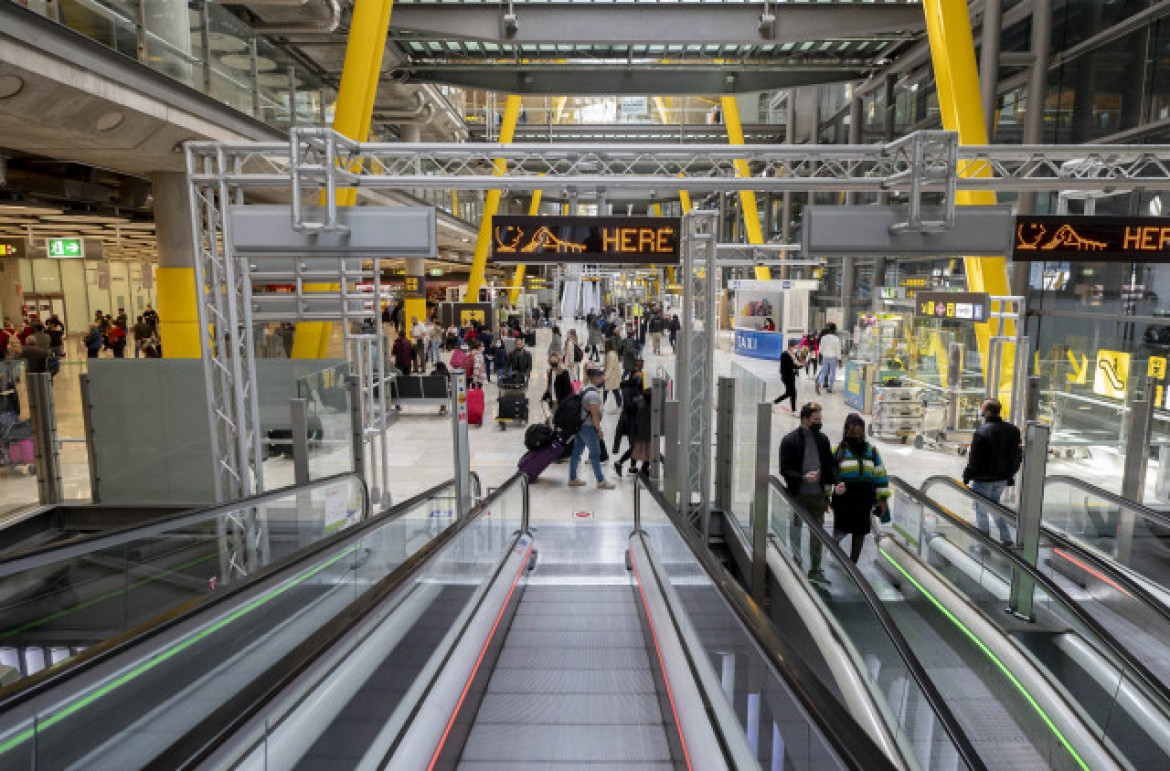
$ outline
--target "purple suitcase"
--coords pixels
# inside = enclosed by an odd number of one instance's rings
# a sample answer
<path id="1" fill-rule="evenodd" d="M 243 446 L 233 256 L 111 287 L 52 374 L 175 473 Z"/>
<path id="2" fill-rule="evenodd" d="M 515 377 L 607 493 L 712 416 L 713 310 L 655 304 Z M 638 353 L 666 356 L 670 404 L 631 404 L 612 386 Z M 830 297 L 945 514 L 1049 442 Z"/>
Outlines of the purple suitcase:
<path id="1" fill-rule="evenodd" d="M 564 454 L 564 446 L 555 440 L 546 447 L 524 453 L 518 464 L 518 468 L 527 478 L 530 483 L 534 482 L 545 469 Z"/>

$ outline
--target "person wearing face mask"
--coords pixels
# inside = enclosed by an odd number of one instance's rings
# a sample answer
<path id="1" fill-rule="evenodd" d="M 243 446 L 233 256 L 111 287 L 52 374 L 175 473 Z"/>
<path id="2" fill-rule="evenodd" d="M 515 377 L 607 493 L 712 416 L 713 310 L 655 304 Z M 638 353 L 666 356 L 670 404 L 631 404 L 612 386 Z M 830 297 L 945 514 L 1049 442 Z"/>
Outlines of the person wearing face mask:
<path id="1" fill-rule="evenodd" d="M 800 410 L 800 426 L 781 439 L 779 451 L 780 471 L 790 493 L 813 518 L 822 524 L 828 507 L 828 495 L 837 482 L 837 468 L 829 440 L 822 432 L 823 423 L 821 406 L 816 403 L 805 403 Z M 821 569 L 822 546 L 818 539 L 810 537 L 809 549 L 810 559 L 809 580 L 820 583 L 829 583 Z M 789 529 L 789 546 L 798 565 L 802 564 L 801 552 L 802 520 L 794 516 Z"/>
<path id="2" fill-rule="evenodd" d="M 851 535 L 850 558 L 856 565 L 860 556 L 866 535 L 871 530 L 871 514 L 876 504 L 883 519 L 887 510 L 890 492 L 887 474 L 877 449 L 865 439 L 865 421 L 856 413 L 850 413 L 845 420 L 842 441 L 833 453 L 838 469 L 838 475 L 832 498 L 834 521 L 833 537 L 840 543 L 846 535 Z"/>
<path id="3" fill-rule="evenodd" d="M 1014 485 L 1014 478 L 1022 463 L 1022 443 L 1020 430 L 1015 425 L 1001 419 L 1002 405 L 998 399 L 988 399 L 983 403 L 981 411 L 986 422 L 975 431 L 970 447 L 967 464 L 962 475 L 963 481 L 974 493 L 995 503 L 999 502 L 1005 487 Z M 989 517 L 985 506 L 975 504 L 976 527 L 985 535 L 989 535 Z M 996 515 L 998 531 L 1002 545 L 1009 547 L 1013 544 L 1010 530 L 1003 517 Z"/>

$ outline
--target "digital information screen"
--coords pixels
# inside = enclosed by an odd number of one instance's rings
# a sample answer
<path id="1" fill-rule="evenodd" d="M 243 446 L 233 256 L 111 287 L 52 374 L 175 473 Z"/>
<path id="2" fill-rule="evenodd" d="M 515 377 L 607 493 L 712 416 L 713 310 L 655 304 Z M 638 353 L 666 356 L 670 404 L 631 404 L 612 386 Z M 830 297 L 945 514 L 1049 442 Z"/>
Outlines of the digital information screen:
<path id="1" fill-rule="evenodd" d="M 492 261 L 499 264 L 538 264 L 542 263 L 679 265 L 680 255 L 680 222 L 679 218 L 645 217 L 523 216 L 501 215 L 492 218 Z"/>
<path id="2" fill-rule="evenodd" d="M 1020 261 L 1111 262 L 1170 262 L 1170 218 L 1114 216 L 1037 216 L 1017 216 L 1013 238 L 1012 259 Z"/>

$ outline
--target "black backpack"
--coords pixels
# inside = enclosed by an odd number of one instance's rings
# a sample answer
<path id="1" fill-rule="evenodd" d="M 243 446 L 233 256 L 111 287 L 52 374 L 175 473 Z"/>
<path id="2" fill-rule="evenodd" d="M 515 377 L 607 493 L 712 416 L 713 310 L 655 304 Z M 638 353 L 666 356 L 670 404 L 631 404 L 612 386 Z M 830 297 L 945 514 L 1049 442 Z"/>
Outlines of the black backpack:
<path id="1" fill-rule="evenodd" d="M 527 428 L 525 432 L 524 440 L 526 448 L 530 450 L 535 450 L 547 447 L 554 441 L 554 429 L 545 423 L 534 423 Z"/>
<path id="2" fill-rule="evenodd" d="M 582 396 L 585 390 L 594 388 L 590 386 L 581 392 L 572 394 L 559 402 L 553 417 L 553 424 L 558 433 L 567 440 L 575 437 L 584 423 L 583 413 L 583 403 Z"/>
<path id="3" fill-rule="evenodd" d="M 580 345 L 574 344 L 574 361 L 578 363 L 583 362 L 583 351 Z"/>

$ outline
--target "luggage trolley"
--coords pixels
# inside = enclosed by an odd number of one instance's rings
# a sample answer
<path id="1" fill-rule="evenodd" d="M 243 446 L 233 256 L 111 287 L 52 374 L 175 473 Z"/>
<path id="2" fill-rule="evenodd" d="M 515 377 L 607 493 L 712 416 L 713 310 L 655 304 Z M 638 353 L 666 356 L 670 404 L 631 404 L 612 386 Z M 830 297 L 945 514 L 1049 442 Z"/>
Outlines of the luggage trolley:
<path id="1" fill-rule="evenodd" d="M 522 425 L 527 425 L 529 418 L 529 401 L 527 396 L 528 380 L 528 375 L 524 373 L 505 372 L 500 374 L 497 380 L 497 385 L 499 392 L 497 403 L 497 415 L 496 420 L 501 430 L 506 430 L 508 421 L 516 422 Z"/>
<path id="2" fill-rule="evenodd" d="M 904 443 L 908 442 L 910 437 L 918 433 L 922 420 L 924 409 L 922 389 L 908 386 L 879 386 L 875 390 L 873 417 L 867 428 L 868 436 L 889 439 L 896 439 Z"/>

